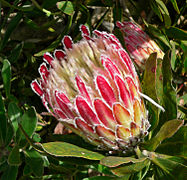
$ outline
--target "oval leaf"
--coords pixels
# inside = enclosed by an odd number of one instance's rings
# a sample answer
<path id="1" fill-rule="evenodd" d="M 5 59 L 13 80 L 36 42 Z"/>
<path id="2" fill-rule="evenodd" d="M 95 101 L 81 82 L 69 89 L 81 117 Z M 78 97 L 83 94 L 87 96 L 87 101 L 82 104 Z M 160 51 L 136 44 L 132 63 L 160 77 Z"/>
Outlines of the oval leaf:
<path id="1" fill-rule="evenodd" d="M 9 155 L 8 159 L 8 163 L 11 165 L 17 165 L 21 164 L 20 154 L 19 150 L 19 146 L 14 146 L 12 150 Z"/>
<path id="2" fill-rule="evenodd" d="M 62 1 L 57 3 L 57 8 L 63 12 L 64 13 L 68 15 L 72 15 L 74 11 L 73 3 L 70 1 Z"/>
<path id="3" fill-rule="evenodd" d="M 17 103 L 11 102 L 10 102 L 8 106 L 8 115 L 11 121 L 14 128 L 15 133 L 16 132 L 18 128 L 18 122 L 20 119 L 21 115 L 21 111 L 17 105 L 15 104 Z"/>
<path id="4" fill-rule="evenodd" d="M 31 108 L 28 109 L 24 114 L 21 119 L 21 124 L 23 128 L 29 137 L 31 137 L 36 128 L 37 122 L 37 118 L 35 110 L 32 106 Z"/>
<path id="5" fill-rule="evenodd" d="M 55 156 L 60 157 L 80 157 L 92 160 L 100 160 L 105 157 L 104 156 L 96 152 L 88 151 L 90 150 L 84 149 L 79 147 L 68 143 L 62 142 L 48 142 L 50 143 L 46 143 L 42 144 L 44 150 L 48 153 Z"/>

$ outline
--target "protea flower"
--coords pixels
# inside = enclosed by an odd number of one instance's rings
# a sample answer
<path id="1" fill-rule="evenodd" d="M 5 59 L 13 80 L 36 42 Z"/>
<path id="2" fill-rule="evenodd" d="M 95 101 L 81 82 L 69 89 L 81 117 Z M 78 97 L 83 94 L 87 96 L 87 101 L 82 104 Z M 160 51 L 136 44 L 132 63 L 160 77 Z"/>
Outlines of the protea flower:
<path id="1" fill-rule="evenodd" d="M 44 54 L 44 61 L 47 63 L 42 63 L 39 69 L 41 77 L 40 81 L 34 80 L 31 85 L 33 89 L 41 98 L 44 105 L 48 110 L 55 117 L 74 132 L 93 144 L 103 149 L 110 150 L 124 150 L 133 147 L 140 139 L 146 135 L 149 127 L 147 112 L 140 94 L 141 91 L 138 77 L 132 62 L 126 51 L 122 47 L 117 38 L 114 35 L 94 30 L 95 37 L 90 37 L 89 32 L 86 26 L 81 26 L 83 39 L 79 43 L 74 44 L 69 36 L 63 37 L 64 51 L 55 49 L 54 56 L 48 53 Z"/>
<path id="2" fill-rule="evenodd" d="M 146 61 L 151 53 L 156 52 L 157 52 L 157 57 L 159 58 L 163 58 L 164 54 L 162 51 L 154 41 L 150 39 L 150 37 L 142 30 L 135 24 L 132 22 L 126 22 L 120 23 L 122 22 L 117 22 L 117 24 L 116 24 L 121 30 L 124 34 L 124 39 L 126 47 L 131 57 L 140 69 L 142 70 L 146 67 L 145 66 Z"/>

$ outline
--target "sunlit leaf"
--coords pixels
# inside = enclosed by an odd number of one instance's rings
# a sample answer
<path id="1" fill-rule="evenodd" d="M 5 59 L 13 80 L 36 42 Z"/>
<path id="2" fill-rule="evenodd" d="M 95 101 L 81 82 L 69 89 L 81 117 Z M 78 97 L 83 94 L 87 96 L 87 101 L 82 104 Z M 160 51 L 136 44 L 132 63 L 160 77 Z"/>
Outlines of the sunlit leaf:
<path id="1" fill-rule="evenodd" d="M 162 0 L 155 0 L 157 4 L 158 5 L 161 12 L 164 18 L 164 20 L 166 27 L 169 27 L 171 25 L 171 21 L 169 13 L 167 8 Z"/>
<path id="2" fill-rule="evenodd" d="M 183 121 L 181 120 L 171 120 L 169 121 L 168 121 L 162 126 L 160 130 L 156 135 L 155 137 L 154 137 L 150 140 L 146 142 L 144 148 L 145 146 L 148 150 L 152 151 L 156 151 L 155 150 L 161 143 L 161 142 L 167 138 L 169 138 L 174 135 L 183 124 Z"/>
<path id="3" fill-rule="evenodd" d="M 112 156 L 108 156 L 106 157 L 102 159 L 101 158 L 100 164 L 110 167 L 114 167 L 124 164 L 132 163 L 136 163 L 141 162 L 146 160 L 148 158 L 144 158 L 136 159 L 132 157 L 120 157 Z"/>
<path id="4" fill-rule="evenodd" d="M 171 41 L 170 42 L 172 47 L 171 54 L 171 66 L 172 70 L 175 70 L 176 60 L 176 53 L 175 42 Z"/>
<path id="5" fill-rule="evenodd" d="M 63 12 L 64 13 L 68 15 L 72 15 L 74 11 L 74 7 L 72 2 L 70 1 L 62 1 L 57 3 L 57 8 Z"/>
<path id="6" fill-rule="evenodd" d="M 163 154 L 179 156 L 187 157 L 187 126 L 183 126 L 170 138 L 166 140 L 168 141 L 164 141 L 161 145 L 158 146 L 157 151 L 159 153 L 163 153 Z"/>
<path id="7" fill-rule="evenodd" d="M 156 75 L 157 59 L 157 55 L 158 54 L 155 53 L 151 54 L 149 58 L 148 58 L 146 62 L 144 74 L 142 82 L 143 93 L 150 97 L 152 99 L 156 102 L 158 103 L 158 101 L 156 89 Z M 151 128 L 153 129 L 157 126 L 159 119 L 159 111 L 157 107 L 151 103 L 149 103 L 151 109 L 153 114 L 153 118 L 151 122 Z"/>
<path id="8" fill-rule="evenodd" d="M 156 92 L 158 101 L 161 106 L 163 105 L 163 79 L 162 68 L 162 64 L 163 60 L 161 59 L 157 59 L 157 63 L 156 74 Z"/>
<path id="9" fill-rule="evenodd" d="M 173 5 L 174 8 L 178 14 L 180 13 L 176 0 L 170 0 Z"/>
<path id="10" fill-rule="evenodd" d="M 48 153 L 55 156 L 60 157 L 80 157 L 92 160 L 101 160 L 104 156 L 96 152 L 88 151 L 90 150 L 84 149 L 79 147 L 68 143 L 62 142 L 48 142 L 50 143 L 46 143 L 42 144 L 44 150 Z"/>
<path id="11" fill-rule="evenodd" d="M 170 48 L 171 48 L 171 46 L 169 42 L 169 40 L 159 29 L 159 28 L 154 26 L 154 25 L 149 24 L 145 23 L 147 24 L 149 33 L 153 35 L 155 37 L 162 41 L 162 42 Z"/>
<path id="12" fill-rule="evenodd" d="M 16 132 L 18 128 L 18 123 L 20 120 L 21 115 L 21 111 L 17 105 L 13 102 L 10 102 L 8 108 L 8 114 L 14 128 L 15 133 Z"/>
<path id="13" fill-rule="evenodd" d="M 154 164 L 155 164 L 168 174 L 170 174 L 172 176 L 176 176 L 176 178 L 179 174 L 180 176 L 181 171 L 184 172 L 185 172 L 185 171 L 187 167 L 184 163 L 185 163 L 186 160 L 182 158 L 173 156 L 169 156 L 161 154 L 153 153 L 152 154 L 151 159 Z"/>

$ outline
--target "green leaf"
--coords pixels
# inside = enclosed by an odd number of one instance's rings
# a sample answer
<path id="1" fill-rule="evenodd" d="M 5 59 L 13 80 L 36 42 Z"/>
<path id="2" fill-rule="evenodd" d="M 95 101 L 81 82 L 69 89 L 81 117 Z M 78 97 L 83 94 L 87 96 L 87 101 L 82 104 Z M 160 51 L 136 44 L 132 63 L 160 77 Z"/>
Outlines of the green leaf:
<path id="1" fill-rule="evenodd" d="M 171 49 L 171 44 L 170 46 L 169 39 L 163 34 L 164 33 L 160 31 L 158 27 L 156 27 L 153 25 L 149 24 L 144 21 L 146 24 L 147 24 L 149 33 L 152 34 L 152 35 L 160 40 Z"/>
<path id="2" fill-rule="evenodd" d="M 6 94 L 7 97 L 11 96 L 10 95 L 11 81 L 11 67 L 9 61 L 5 59 L 3 62 L 3 66 L 1 74 L 2 74 L 3 81 Z"/>
<path id="3" fill-rule="evenodd" d="M 70 1 L 62 1 L 57 3 L 57 8 L 63 12 L 64 13 L 68 15 L 72 15 L 74 11 L 74 7 L 72 2 Z"/>
<path id="4" fill-rule="evenodd" d="M 173 71 L 175 70 L 176 60 L 176 53 L 175 42 L 174 41 L 170 41 L 172 47 L 171 54 L 171 67 Z"/>
<path id="5" fill-rule="evenodd" d="M 28 164 L 27 163 L 24 167 L 23 171 L 23 175 L 26 176 L 32 173 L 32 170 Z"/>
<path id="6" fill-rule="evenodd" d="M 36 150 L 32 149 L 30 150 L 26 150 L 24 151 L 26 160 L 26 164 L 31 168 L 34 175 L 38 177 L 41 177 L 43 174 L 44 168 L 43 164 L 44 166 L 44 161 L 41 155 Z"/>
<path id="7" fill-rule="evenodd" d="M 168 27 L 171 25 L 171 21 L 169 13 L 166 6 L 165 5 L 162 0 L 155 0 L 161 12 L 164 17 L 165 26 Z"/>
<path id="8" fill-rule="evenodd" d="M 161 154 L 155 153 L 151 153 L 151 156 L 150 157 L 151 161 L 159 167 L 168 174 L 171 174 L 171 175 L 176 177 L 181 174 L 181 170 L 184 173 L 187 168 L 187 166 L 184 164 L 186 160 L 182 158 L 173 156 L 169 156 Z M 171 173 L 172 171 L 172 174 Z"/>
<path id="9" fill-rule="evenodd" d="M 11 51 L 11 53 L 9 57 L 9 61 L 12 63 L 18 62 L 17 61 L 20 55 L 23 48 L 23 44 L 25 43 L 19 43 L 21 44 L 17 44 L 15 48 Z"/>
<path id="10" fill-rule="evenodd" d="M 79 147 L 68 143 L 62 142 L 48 142 L 50 143 L 46 143 L 42 144 L 44 150 L 48 153 L 55 156 L 60 157 L 80 157 L 92 160 L 101 160 L 104 156 L 96 152 L 88 151 L 90 150 L 84 149 Z"/>
<path id="11" fill-rule="evenodd" d="M 6 32 L 3 39 L 2 40 L 0 44 L 0 51 L 4 48 L 7 43 L 10 36 L 17 26 L 22 18 L 23 14 L 21 13 L 16 13 L 18 14 L 14 17 L 12 19 L 9 23 L 7 28 L 6 31 Z"/>
<path id="12" fill-rule="evenodd" d="M 29 17 L 25 17 L 24 20 L 25 23 L 31 28 L 35 30 L 41 29 L 40 28 L 33 20 L 28 18 Z"/>
<path id="13" fill-rule="evenodd" d="M 0 94 L 0 112 L 4 114 L 5 114 L 5 108 L 4 104 L 1 93 Z"/>
<path id="14" fill-rule="evenodd" d="M 187 31 L 181 29 L 176 27 L 171 26 L 171 28 L 170 26 L 167 30 L 166 28 L 165 31 L 168 37 L 173 39 L 182 40 L 187 40 Z"/>
<path id="15" fill-rule="evenodd" d="M 165 112 L 163 115 L 163 120 L 164 122 L 168 120 L 175 119 L 177 118 L 177 107 L 176 96 L 176 92 L 173 87 L 172 84 L 172 76 L 171 67 L 170 63 L 169 52 L 167 52 L 164 57 L 163 62 L 162 68 L 163 78 L 163 88 L 164 96 L 163 96 Z"/>
<path id="16" fill-rule="evenodd" d="M 21 163 L 20 154 L 19 150 L 19 146 L 17 145 L 15 145 L 9 155 L 8 159 L 8 163 L 11 165 L 20 165 Z"/>
<path id="17" fill-rule="evenodd" d="M 131 164 L 124 165 L 119 167 L 113 168 L 111 168 L 112 173 L 120 177 L 127 176 L 125 175 L 130 175 L 137 172 L 141 171 L 144 167 L 148 165 L 150 161 L 147 159 L 145 160 L 144 161 Z"/>
<path id="18" fill-rule="evenodd" d="M 11 121 L 14 128 L 15 133 L 16 132 L 18 128 L 18 123 L 20 120 L 21 115 L 21 111 L 17 105 L 15 104 L 17 103 L 11 102 L 10 102 L 8 106 L 8 115 Z"/>
<path id="19" fill-rule="evenodd" d="M 111 156 L 107 156 L 109 157 L 104 157 L 104 158 L 100 160 L 100 164 L 101 164 L 108 167 L 114 167 L 119 166 L 123 164 L 132 163 L 136 163 L 141 162 L 146 160 L 148 158 L 144 157 L 139 159 L 136 159 L 132 157 L 121 157 Z"/>
<path id="20" fill-rule="evenodd" d="M 179 15 L 180 13 L 176 0 L 170 0 L 173 5 L 174 8 Z"/>
<path id="21" fill-rule="evenodd" d="M 149 150 L 151 151 L 155 151 L 158 146 L 162 143 L 162 141 L 173 136 L 179 129 L 183 124 L 183 121 L 181 120 L 171 120 L 169 121 L 168 121 L 162 126 L 160 130 L 156 135 L 155 137 L 154 137 L 150 140 L 146 142 L 144 147 Z"/>
<path id="22" fill-rule="evenodd" d="M 155 13 L 160 19 L 163 23 L 163 18 L 159 8 L 156 2 L 154 1 L 156 0 L 151 0 L 149 1 L 152 9 Z"/>
<path id="23" fill-rule="evenodd" d="M 142 85 L 143 93 L 150 97 L 152 99 L 156 102 L 158 103 L 158 100 L 156 90 L 156 75 L 157 59 L 157 55 L 158 54 L 154 53 L 150 55 L 150 56 L 147 60 L 145 66 L 144 77 L 143 75 Z M 159 110 L 156 106 L 151 103 L 149 103 L 149 105 L 153 114 L 154 115 L 152 120 L 151 123 L 152 126 L 150 127 L 153 129 L 158 125 L 159 119 Z"/>
<path id="24" fill-rule="evenodd" d="M 159 153 L 170 155 L 180 156 L 187 157 L 187 126 L 182 126 L 173 136 L 165 141 L 160 145 L 158 146 L 157 151 Z"/>
<path id="25" fill-rule="evenodd" d="M 21 124 L 23 128 L 29 137 L 31 137 L 35 130 L 36 129 L 37 121 L 36 111 L 35 111 L 34 107 L 29 108 L 26 112 L 25 112 L 21 118 Z"/>
<path id="26" fill-rule="evenodd" d="M 16 180 L 17 178 L 18 170 L 18 166 L 8 166 L 8 167 L 3 173 L 1 177 L 1 180 Z"/>
<path id="27" fill-rule="evenodd" d="M 162 64 L 163 60 L 161 59 L 157 59 L 157 63 L 156 74 L 156 84 L 155 89 L 156 87 L 156 93 L 158 101 L 161 106 L 163 105 L 163 79 L 162 68 Z"/>

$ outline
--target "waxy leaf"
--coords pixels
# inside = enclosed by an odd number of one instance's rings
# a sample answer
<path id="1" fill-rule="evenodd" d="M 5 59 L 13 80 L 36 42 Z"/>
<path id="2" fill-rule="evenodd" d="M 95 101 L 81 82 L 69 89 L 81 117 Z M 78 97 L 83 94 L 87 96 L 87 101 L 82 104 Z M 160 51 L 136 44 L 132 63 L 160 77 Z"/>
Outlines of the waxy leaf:
<path id="1" fill-rule="evenodd" d="M 20 120 L 21 115 L 21 111 L 17 105 L 15 104 L 17 103 L 11 102 L 10 101 L 8 108 L 8 115 L 11 121 L 14 128 L 15 133 L 16 132 L 18 128 L 18 123 Z"/>
<path id="2" fill-rule="evenodd" d="M 63 12 L 64 13 L 68 15 L 72 15 L 74 11 L 74 7 L 72 2 L 70 1 L 62 1 L 57 3 L 57 8 Z"/>
<path id="3" fill-rule="evenodd" d="M 106 157 L 102 159 L 101 158 L 100 164 L 101 164 L 108 167 L 115 167 L 123 164 L 132 163 L 136 163 L 144 161 L 148 158 L 144 157 L 139 159 L 136 159 L 132 157 L 119 157 L 113 156 L 109 156 L 107 157 Z"/>
<path id="4" fill-rule="evenodd" d="M 155 151 L 157 147 L 158 147 L 161 142 L 167 138 L 169 138 L 174 135 L 183 124 L 183 121 L 181 120 L 172 120 L 168 121 L 162 126 L 160 130 L 156 135 L 155 137 L 154 137 L 150 140 L 145 143 L 145 148 L 146 148 L 151 151 Z"/>
<path id="5" fill-rule="evenodd" d="M 68 143 L 62 142 L 48 142 L 50 143 L 46 143 L 42 144 L 44 150 L 48 153 L 55 156 L 60 157 L 81 157 L 86 159 L 95 160 L 100 160 L 105 157 L 104 156 L 96 152 L 88 151 L 90 150 L 84 149 L 79 147 Z"/>
<path id="6" fill-rule="evenodd" d="M 21 124 L 23 128 L 29 137 L 31 137 L 34 132 L 36 128 L 37 122 L 37 118 L 35 110 L 32 106 L 31 108 L 28 109 L 21 118 Z"/>
<path id="7" fill-rule="evenodd" d="M 5 59 L 3 62 L 3 66 L 1 74 L 3 79 L 4 89 L 5 87 L 6 96 L 9 97 L 10 95 L 11 80 L 11 67 L 9 61 Z"/>

